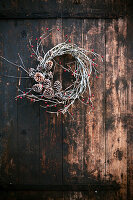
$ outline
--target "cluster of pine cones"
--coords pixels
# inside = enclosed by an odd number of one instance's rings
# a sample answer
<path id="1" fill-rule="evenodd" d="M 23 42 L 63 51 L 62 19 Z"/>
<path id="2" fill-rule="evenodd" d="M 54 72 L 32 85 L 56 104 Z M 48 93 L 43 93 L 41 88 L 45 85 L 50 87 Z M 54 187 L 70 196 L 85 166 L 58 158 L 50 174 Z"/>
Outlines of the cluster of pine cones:
<path id="1" fill-rule="evenodd" d="M 62 85 L 60 81 L 58 81 L 58 80 L 53 83 L 53 74 L 51 70 L 53 66 L 53 61 L 50 60 L 44 63 L 46 64 L 42 65 L 42 61 L 43 61 L 42 57 L 39 56 L 38 61 L 39 59 L 40 65 L 38 65 L 36 71 L 34 68 L 30 68 L 29 71 L 29 76 L 33 78 L 35 81 L 37 83 L 32 86 L 32 89 L 34 92 L 42 94 L 45 98 L 51 99 L 52 98 L 58 94 L 59 94 L 62 89 Z"/>

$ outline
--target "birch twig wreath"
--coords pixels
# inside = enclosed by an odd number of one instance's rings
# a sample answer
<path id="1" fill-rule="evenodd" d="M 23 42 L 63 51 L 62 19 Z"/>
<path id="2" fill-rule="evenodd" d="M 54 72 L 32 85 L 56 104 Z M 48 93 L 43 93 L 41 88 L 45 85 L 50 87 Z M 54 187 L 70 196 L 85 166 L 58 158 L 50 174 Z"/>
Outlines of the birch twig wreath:
<path id="1" fill-rule="evenodd" d="M 74 103 L 77 98 L 86 105 L 90 104 L 90 112 L 93 108 L 92 95 L 91 93 L 90 78 L 93 71 L 97 78 L 98 73 L 96 60 L 103 62 L 103 57 L 96 53 L 92 50 L 87 50 L 79 47 L 75 44 L 71 43 L 70 39 L 67 38 L 66 41 L 55 46 L 47 52 L 45 53 L 44 49 L 43 42 L 50 34 L 53 29 L 49 30 L 47 27 L 47 33 L 43 34 L 38 40 L 36 37 L 36 49 L 32 44 L 32 40 L 29 40 L 30 47 L 32 52 L 31 57 L 34 57 L 38 61 L 38 65 L 34 68 L 30 68 L 29 70 L 26 70 L 24 63 L 20 55 L 18 55 L 22 64 L 20 65 L 12 62 L 1 56 L 1 57 L 11 64 L 25 71 L 27 76 L 22 78 L 29 78 L 33 79 L 33 83 L 32 87 L 27 90 L 29 91 L 22 91 L 19 87 L 18 89 L 20 93 L 19 95 L 15 97 L 16 100 L 24 98 L 28 98 L 33 102 L 42 102 L 41 107 L 46 108 L 46 111 L 50 113 L 63 113 L 63 114 L 67 112 L 72 115 L 69 111 L 69 107 Z M 54 81 L 54 73 L 56 67 L 62 68 L 66 72 L 70 73 L 74 77 L 74 81 L 69 87 L 63 88 L 62 85 L 62 81 L 58 80 Z M 65 55 L 70 55 L 76 60 L 71 63 L 66 63 L 65 66 L 60 62 L 57 62 L 55 58 Z M 84 95 L 87 90 L 88 92 L 88 97 L 84 99 Z M 71 67 L 70 64 L 74 64 L 74 67 Z M 13 77 L 12 75 L 7 77 Z M 61 29 L 57 29 L 58 31 Z"/>

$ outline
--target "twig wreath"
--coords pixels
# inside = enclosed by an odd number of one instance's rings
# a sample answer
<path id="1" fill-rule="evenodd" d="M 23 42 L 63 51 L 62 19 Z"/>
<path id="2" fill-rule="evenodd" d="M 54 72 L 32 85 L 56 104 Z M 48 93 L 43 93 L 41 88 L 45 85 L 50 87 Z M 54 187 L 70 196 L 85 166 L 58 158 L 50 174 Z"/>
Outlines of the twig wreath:
<path id="1" fill-rule="evenodd" d="M 21 99 L 25 97 L 29 99 L 33 102 L 37 102 L 39 101 L 45 104 L 40 106 L 47 109 L 45 110 L 50 113 L 56 113 L 57 115 L 60 113 L 64 113 L 68 112 L 71 116 L 74 114 L 69 112 L 69 107 L 74 103 L 76 99 L 78 99 L 87 106 L 89 104 L 91 108 L 90 111 L 94 108 L 93 106 L 91 90 L 90 83 L 90 77 L 93 70 L 97 78 L 98 71 L 97 68 L 97 63 L 95 62 L 95 58 L 100 59 L 103 63 L 103 57 L 96 53 L 92 50 L 86 50 L 77 46 L 76 44 L 72 44 L 70 40 L 66 34 L 66 41 L 55 46 L 47 52 L 45 53 L 43 46 L 43 41 L 50 35 L 52 30 L 47 28 L 47 33 L 44 33 L 38 40 L 36 37 L 36 50 L 32 44 L 32 40 L 30 38 L 29 42 L 32 52 L 31 57 L 35 57 L 35 58 L 39 63 L 36 68 L 31 68 L 27 71 L 25 67 L 24 63 L 20 55 L 18 55 L 22 64 L 20 65 L 12 62 L 1 56 L 1 57 L 11 64 L 25 71 L 28 76 L 20 78 L 30 78 L 34 80 L 34 83 L 31 88 L 29 88 L 27 92 L 23 91 L 18 87 L 19 95 L 15 97 L 16 100 L 20 98 Z M 57 66 L 62 68 L 65 72 L 69 72 L 73 77 L 74 75 L 75 81 L 68 87 L 63 89 L 61 81 L 57 80 L 55 82 L 53 78 L 54 76 L 54 71 Z M 60 62 L 56 62 L 55 58 L 66 54 L 71 55 L 75 60 L 75 61 L 67 63 L 66 62 L 65 66 Z M 86 100 L 84 98 L 84 94 L 88 89 L 89 94 Z M 87 54 L 90 54 L 95 57 L 93 59 Z M 71 64 L 74 64 L 74 68 L 71 67 Z M 59 31 L 61 29 L 56 29 Z M 57 108 L 59 104 L 59 109 Z M 42 51 L 43 55 L 41 55 Z M 7 76 L 10 77 L 12 76 Z M 41 52 L 40 51 L 41 48 Z"/>

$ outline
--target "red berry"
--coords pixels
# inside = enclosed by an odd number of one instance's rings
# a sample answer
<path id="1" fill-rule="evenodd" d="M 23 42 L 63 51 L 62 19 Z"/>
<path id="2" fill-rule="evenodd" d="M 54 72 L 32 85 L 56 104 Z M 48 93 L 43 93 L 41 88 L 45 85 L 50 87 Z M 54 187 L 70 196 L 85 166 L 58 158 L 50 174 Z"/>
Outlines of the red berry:
<path id="1" fill-rule="evenodd" d="M 19 96 L 16 97 L 19 98 Z"/>
<path id="2" fill-rule="evenodd" d="M 81 100 L 84 101 L 84 99 Z"/>
<path id="3" fill-rule="evenodd" d="M 103 56 L 102 57 L 103 59 Z"/>
<path id="4" fill-rule="evenodd" d="M 69 40 L 69 44 L 71 41 L 72 40 Z"/>
<path id="5" fill-rule="evenodd" d="M 74 75 L 72 72 L 72 77 Z"/>
<path id="6" fill-rule="evenodd" d="M 93 108 L 94 110 L 94 107 Z"/>
<path id="7" fill-rule="evenodd" d="M 36 40 L 38 40 L 37 37 Z"/>
<path id="8" fill-rule="evenodd" d="M 31 99 L 31 103 L 33 100 L 34 99 Z"/>
<path id="9" fill-rule="evenodd" d="M 44 103 L 47 104 L 47 102 Z"/>
<path id="10" fill-rule="evenodd" d="M 31 45 L 32 48 L 35 46 Z"/>
<path id="11" fill-rule="evenodd" d="M 98 78 L 98 76 L 95 77 Z"/>
<path id="12" fill-rule="evenodd" d="M 67 37 L 67 36 L 68 35 L 64 36 Z"/>
<path id="13" fill-rule="evenodd" d="M 63 71 L 66 72 L 66 70 Z"/>
<path id="14" fill-rule="evenodd" d="M 56 106 L 57 105 L 53 106 L 56 107 Z"/>
<path id="15" fill-rule="evenodd" d="M 32 54 L 30 57 L 32 58 Z"/>
<path id="16" fill-rule="evenodd" d="M 71 113 L 72 115 L 74 114 L 72 113 Z"/>
<path id="17" fill-rule="evenodd" d="M 22 99 L 22 97 L 19 98 Z"/>
<path id="18" fill-rule="evenodd" d="M 93 60 L 94 62 L 94 59 Z"/>
<path id="19" fill-rule="evenodd" d="M 75 74 L 77 72 L 75 69 Z"/>
<path id="20" fill-rule="evenodd" d="M 58 31 L 61 29 L 57 28 Z"/>
<path id="21" fill-rule="evenodd" d="M 90 76 L 90 74 L 87 75 Z"/>
<path id="22" fill-rule="evenodd" d="M 45 29 L 48 30 L 48 28 Z"/>
<path id="23" fill-rule="evenodd" d="M 34 55 L 34 53 L 31 54 Z"/>
<path id="24" fill-rule="evenodd" d="M 61 62 L 58 63 L 61 64 Z"/>
<path id="25" fill-rule="evenodd" d="M 86 103 L 89 104 L 89 102 Z"/>
<path id="26" fill-rule="evenodd" d="M 92 48 L 92 53 L 94 51 Z"/>
<path id="27" fill-rule="evenodd" d="M 49 107 L 49 105 L 46 106 Z"/>

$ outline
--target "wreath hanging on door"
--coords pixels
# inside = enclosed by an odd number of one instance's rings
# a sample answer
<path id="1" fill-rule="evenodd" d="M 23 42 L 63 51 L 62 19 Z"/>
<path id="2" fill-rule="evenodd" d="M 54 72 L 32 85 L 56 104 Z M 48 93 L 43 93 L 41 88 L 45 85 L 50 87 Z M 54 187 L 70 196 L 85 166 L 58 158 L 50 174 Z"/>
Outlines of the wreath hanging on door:
<path id="1" fill-rule="evenodd" d="M 35 68 L 31 68 L 27 71 L 25 67 L 22 59 L 19 54 L 18 54 L 22 64 L 18 65 L 12 62 L 1 56 L 5 60 L 19 68 L 23 69 L 26 73 L 28 77 L 34 80 L 33 86 L 27 90 L 29 91 L 22 91 L 19 87 L 18 89 L 20 93 L 19 95 L 15 97 L 16 100 L 25 98 L 25 97 L 29 99 L 33 102 L 42 102 L 45 104 L 40 106 L 47 109 L 45 110 L 50 113 L 57 113 L 55 114 L 64 113 L 68 112 L 72 116 L 74 114 L 69 112 L 69 107 L 74 103 L 77 98 L 86 105 L 90 104 L 90 112 L 94 108 L 93 105 L 91 90 L 90 83 L 90 77 L 93 71 L 97 79 L 98 77 L 98 73 L 96 60 L 99 60 L 103 62 L 103 57 L 96 53 L 92 50 L 86 50 L 77 46 L 76 44 L 71 43 L 71 40 L 67 37 L 66 41 L 55 46 L 46 53 L 44 51 L 43 46 L 43 42 L 51 33 L 53 29 L 49 30 L 47 27 L 47 33 L 44 33 L 38 40 L 36 37 L 36 48 L 32 45 L 32 41 L 30 38 L 29 43 L 31 48 L 32 54 L 31 52 L 31 57 L 33 57 L 37 60 L 39 64 Z M 54 81 L 53 76 L 54 78 L 54 71 L 57 66 L 63 68 L 64 72 L 69 73 L 74 77 L 74 81 L 69 87 L 65 88 L 62 87 L 62 80 L 58 80 Z M 59 57 L 66 54 L 70 55 L 76 60 L 65 64 L 56 61 L 55 57 Z M 87 98 L 84 98 L 84 95 L 87 90 L 89 94 Z M 40 52 L 40 48 L 43 53 L 43 57 Z M 59 31 L 61 29 L 56 29 Z M 19 77 L 22 78 L 24 77 Z"/>

